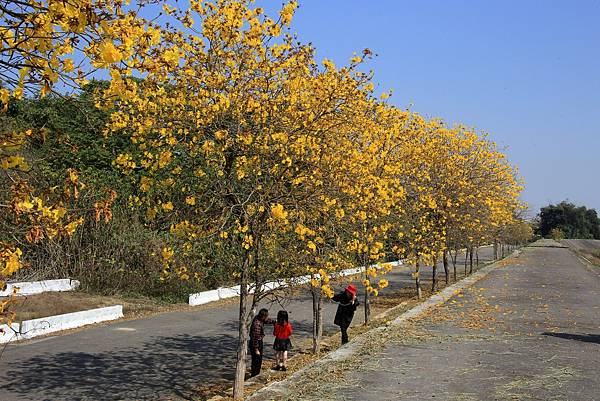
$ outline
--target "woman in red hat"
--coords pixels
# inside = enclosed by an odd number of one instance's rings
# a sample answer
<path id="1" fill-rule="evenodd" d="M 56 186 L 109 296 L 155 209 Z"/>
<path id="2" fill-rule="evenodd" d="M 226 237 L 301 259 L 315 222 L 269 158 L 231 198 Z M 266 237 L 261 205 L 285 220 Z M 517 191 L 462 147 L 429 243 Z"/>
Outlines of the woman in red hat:
<path id="1" fill-rule="evenodd" d="M 359 301 L 357 299 L 357 289 L 355 285 L 349 284 L 344 291 L 334 296 L 332 300 L 339 303 L 333 324 L 340 326 L 342 343 L 345 344 L 349 341 L 348 338 L 347 330 L 350 325 L 354 315 L 354 313 L 359 305 Z"/>

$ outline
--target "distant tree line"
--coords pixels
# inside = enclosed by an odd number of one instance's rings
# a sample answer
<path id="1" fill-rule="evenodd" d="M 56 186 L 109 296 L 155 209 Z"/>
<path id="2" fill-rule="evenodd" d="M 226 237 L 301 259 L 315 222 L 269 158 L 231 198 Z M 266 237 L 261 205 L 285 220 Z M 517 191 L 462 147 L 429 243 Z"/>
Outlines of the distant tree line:
<path id="1" fill-rule="evenodd" d="M 544 237 L 563 238 L 596 239 L 600 239 L 600 220 L 595 209 L 589 209 L 584 206 L 578 206 L 567 201 L 563 201 L 559 204 L 542 207 L 538 216 L 539 224 L 537 231 L 538 234 Z"/>

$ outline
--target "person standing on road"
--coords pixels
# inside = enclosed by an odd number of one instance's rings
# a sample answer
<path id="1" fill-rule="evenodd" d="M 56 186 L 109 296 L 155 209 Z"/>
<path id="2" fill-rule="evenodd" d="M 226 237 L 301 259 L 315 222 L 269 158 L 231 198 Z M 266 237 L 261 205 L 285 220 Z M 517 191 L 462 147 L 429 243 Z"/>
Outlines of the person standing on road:
<path id="1" fill-rule="evenodd" d="M 249 346 L 252 360 L 251 367 L 251 377 L 258 375 L 261 371 L 263 352 L 264 324 L 275 324 L 276 321 L 268 318 L 268 310 L 263 308 L 253 320 L 250 329 L 250 339 Z"/>
<path id="2" fill-rule="evenodd" d="M 273 347 L 276 352 L 276 366 L 273 370 L 283 371 L 287 371 L 286 365 L 288 352 L 292 347 L 290 337 L 293 331 L 292 327 L 289 322 L 288 312 L 284 310 L 279 310 L 277 317 L 277 322 L 274 326 L 274 333 L 275 339 Z"/>
<path id="3" fill-rule="evenodd" d="M 355 285 L 349 284 L 344 291 L 334 296 L 332 300 L 339 303 L 334 320 L 334 324 L 340 327 L 341 333 L 341 339 L 342 345 L 347 343 L 349 340 L 347 330 L 350 325 L 354 315 L 354 313 L 359 305 L 359 301 L 357 299 L 357 289 Z"/>

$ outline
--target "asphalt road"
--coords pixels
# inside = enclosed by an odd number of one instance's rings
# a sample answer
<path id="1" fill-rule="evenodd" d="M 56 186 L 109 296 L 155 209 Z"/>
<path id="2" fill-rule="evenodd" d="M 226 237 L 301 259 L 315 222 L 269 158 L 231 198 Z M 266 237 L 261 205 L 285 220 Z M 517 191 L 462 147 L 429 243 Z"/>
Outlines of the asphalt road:
<path id="1" fill-rule="evenodd" d="M 597 372 L 600 346 L 600 268 L 583 264 L 569 249 L 551 246 L 525 248 L 521 256 L 496 269 L 470 289 L 456 296 L 437 310 L 390 336 L 378 351 L 369 353 L 363 360 L 346 362 L 353 368 L 341 372 L 330 366 L 331 377 L 320 376 L 319 382 L 303 387 L 299 393 L 291 389 L 286 399 L 303 400 L 420 400 L 468 401 L 481 400 L 600 401 L 600 377 Z"/>
<path id="2" fill-rule="evenodd" d="M 149 400 L 168 399 L 173 397 L 189 399 L 198 386 L 233 380 L 234 371 L 238 305 L 234 303 L 224 306 L 204 308 L 195 312 L 164 313 L 140 320 L 124 321 L 71 333 L 7 346 L 1 358 L 3 368 L 0 374 L 0 400 Z M 294 298 L 284 305 L 290 313 L 290 318 L 295 330 L 292 341 L 311 337 L 312 305 L 309 296 Z M 401 267 L 387 275 L 391 286 L 381 294 L 414 285 L 407 267 Z M 331 334 L 338 328 L 332 324 L 336 305 L 327 301 L 324 306 L 324 331 Z M 482 248 L 479 253 L 481 261 L 490 261 L 492 248 Z M 269 308 L 273 316 L 282 306 L 266 302 L 263 306 Z M 362 312 L 357 311 L 353 324 L 361 324 Z M 266 357 L 272 357 L 272 347 L 266 346 Z M 273 339 L 269 334 L 264 344 L 271 344 Z M 424 276 L 430 275 L 430 269 L 425 269 Z"/>
<path id="3" fill-rule="evenodd" d="M 575 250 L 582 251 L 592 251 L 600 249 L 600 240 L 584 239 L 566 239 L 561 241 L 561 243 L 565 244 Z"/>

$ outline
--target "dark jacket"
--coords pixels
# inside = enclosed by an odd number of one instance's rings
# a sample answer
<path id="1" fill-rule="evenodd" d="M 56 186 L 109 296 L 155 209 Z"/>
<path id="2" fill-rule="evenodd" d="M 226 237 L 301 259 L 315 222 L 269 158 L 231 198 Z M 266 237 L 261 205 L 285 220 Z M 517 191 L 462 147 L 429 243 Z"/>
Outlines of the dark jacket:
<path id="1" fill-rule="evenodd" d="M 268 318 L 264 321 L 260 320 L 257 315 L 253 320 L 251 324 L 250 331 L 250 347 L 259 348 L 262 341 L 265 335 L 264 330 L 264 324 L 275 324 L 276 320 Z"/>
<path id="2" fill-rule="evenodd" d="M 334 320 L 334 324 L 343 327 L 349 327 L 354 315 L 354 313 L 359 305 L 358 298 L 352 303 L 352 296 L 348 292 L 344 291 L 332 297 L 332 300 L 339 303 L 336 314 Z"/>

